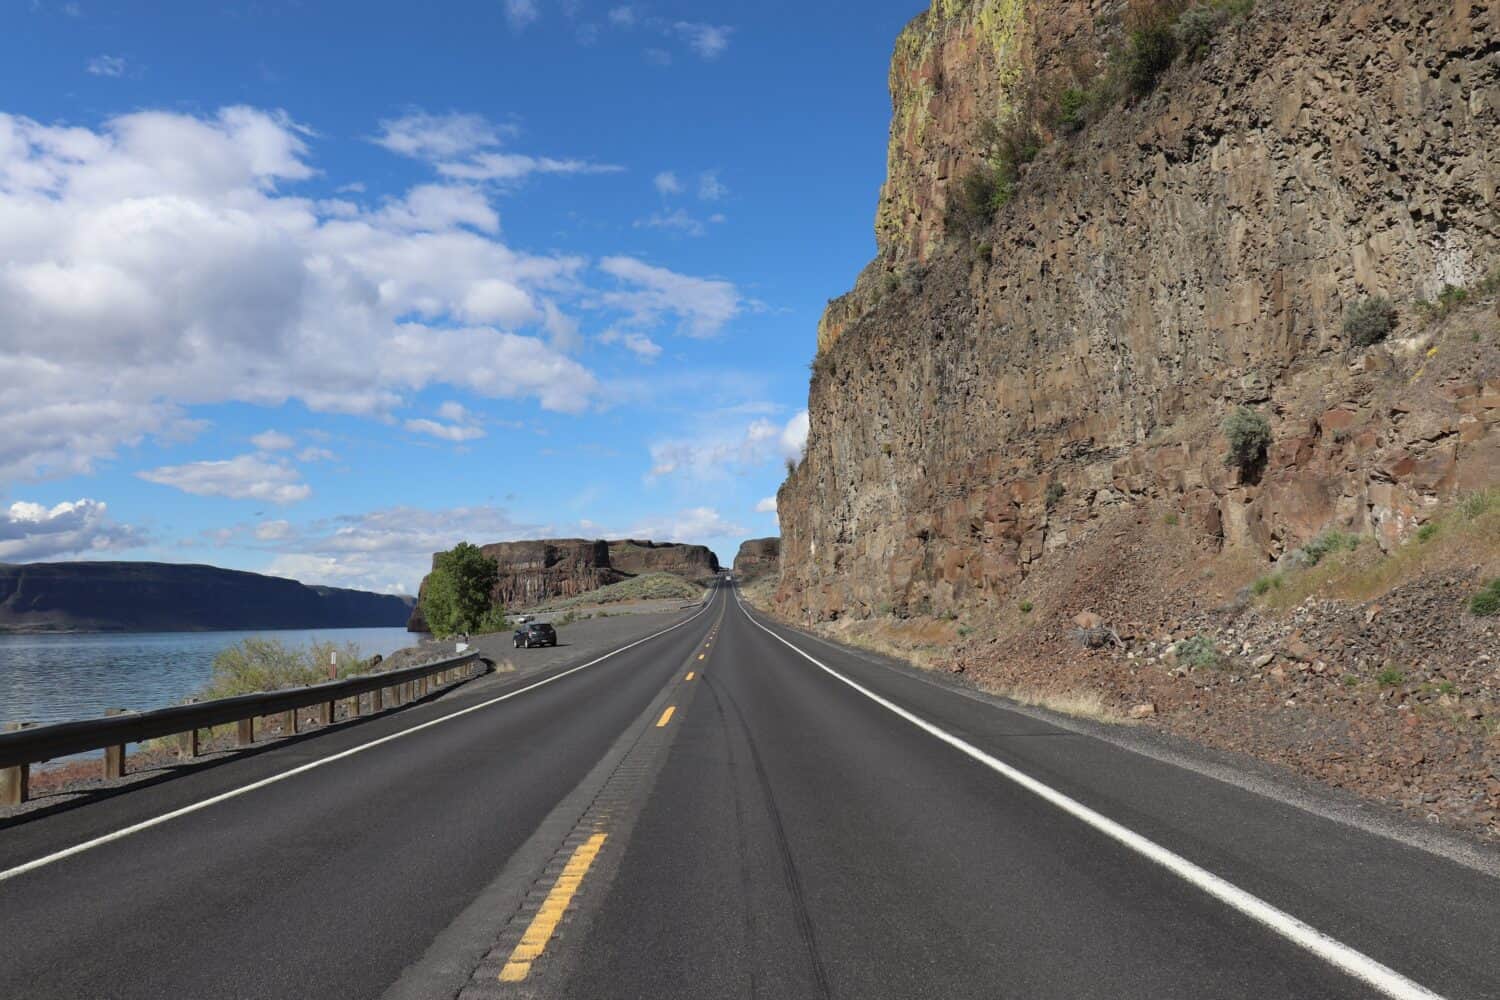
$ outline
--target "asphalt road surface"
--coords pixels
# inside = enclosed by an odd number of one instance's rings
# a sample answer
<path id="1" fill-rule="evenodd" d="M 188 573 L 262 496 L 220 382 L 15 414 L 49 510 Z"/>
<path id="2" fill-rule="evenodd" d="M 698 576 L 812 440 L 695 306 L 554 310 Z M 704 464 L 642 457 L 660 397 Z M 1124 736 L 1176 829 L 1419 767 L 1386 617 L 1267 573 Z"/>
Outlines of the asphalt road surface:
<path id="1" fill-rule="evenodd" d="M 541 670 L 483 680 L 425 703 L 105 797 L 33 812 L 0 825 L 0 997 L 137 998 L 794 998 L 1500 998 L 1500 880 L 1484 872 L 1045 721 L 764 621 L 722 586 L 702 608 L 649 624 L 659 630 L 615 652 L 563 647 Z"/>

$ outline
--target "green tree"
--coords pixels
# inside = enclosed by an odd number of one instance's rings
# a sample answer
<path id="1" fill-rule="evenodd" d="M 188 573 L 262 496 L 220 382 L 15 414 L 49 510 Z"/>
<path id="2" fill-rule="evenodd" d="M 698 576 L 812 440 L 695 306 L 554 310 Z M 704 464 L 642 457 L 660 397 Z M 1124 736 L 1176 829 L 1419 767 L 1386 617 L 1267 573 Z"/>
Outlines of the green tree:
<path id="1" fill-rule="evenodd" d="M 469 632 L 477 633 L 504 627 L 504 616 L 492 603 L 492 595 L 498 581 L 498 566 L 495 560 L 484 555 L 478 547 L 466 542 L 438 555 L 422 596 L 422 611 L 431 632 L 440 637 Z"/>

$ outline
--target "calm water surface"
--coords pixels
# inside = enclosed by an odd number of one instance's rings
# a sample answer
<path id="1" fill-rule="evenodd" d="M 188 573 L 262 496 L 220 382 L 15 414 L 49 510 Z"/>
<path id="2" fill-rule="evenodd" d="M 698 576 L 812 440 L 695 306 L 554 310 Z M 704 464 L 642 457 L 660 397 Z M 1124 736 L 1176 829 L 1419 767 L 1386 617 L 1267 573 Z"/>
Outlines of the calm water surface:
<path id="1" fill-rule="evenodd" d="M 221 650 L 251 635 L 276 639 L 289 646 L 305 648 L 316 641 L 357 644 L 363 656 L 386 655 L 416 643 L 418 637 L 401 628 L 368 628 L 240 632 L 43 635 L 0 635 L 0 723 L 25 721 L 44 724 L 102 716 L 107 708 L 122 708 L 141 711 L 180 703 L 208 682 L 214 657 Z"/>

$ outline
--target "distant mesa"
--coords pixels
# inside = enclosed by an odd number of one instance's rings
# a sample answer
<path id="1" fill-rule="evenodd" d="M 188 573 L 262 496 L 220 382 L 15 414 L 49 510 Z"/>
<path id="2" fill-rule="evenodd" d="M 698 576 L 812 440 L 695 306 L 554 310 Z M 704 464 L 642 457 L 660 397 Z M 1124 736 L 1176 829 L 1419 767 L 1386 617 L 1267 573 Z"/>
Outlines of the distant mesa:
<path id="1" fill-rule="evenodd" d="M 760 539 L 746 540 L 741 546 L 734 561 L 734 571 L 736 576 L 746 583 L 762 576 L 773 575 L 779 573 L 780 537 L 770 537 Z"/>
<path id="2" fill-rule="evenodd" d="M 706 546 L 638 540 L 603 540 L 562 539 L 495 543 L 479 547 L 484 554 L 497 561 L 500 577 L 493 599 L 504 608 L 527 608 L 555 598 L 568 598 L 649 573 L 669 573 L 694 581 L 708 582 L 721 571 L 716 555 Z M 413 632 L 428 631 L 419 598 L 407 626 Z"/>
<path id="3" fill-rule="evenodd" d="M 401 627 L 410 615 L 413 598 L 337 588 L 308 586 L 294 580 L 208 566 L 136 562 L 61 562 L 57 563 L 0 564 L 0 632 L 128 632 L 385 627 Z"/>

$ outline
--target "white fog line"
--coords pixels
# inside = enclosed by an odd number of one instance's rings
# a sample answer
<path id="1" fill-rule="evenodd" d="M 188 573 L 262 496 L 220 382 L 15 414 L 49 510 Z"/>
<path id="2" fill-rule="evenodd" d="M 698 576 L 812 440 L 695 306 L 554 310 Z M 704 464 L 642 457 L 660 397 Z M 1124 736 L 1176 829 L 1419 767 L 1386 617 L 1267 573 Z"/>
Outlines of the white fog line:
<path id="1" fill-rule="evenodd" d="M 753 624 L 834 678 L 912 724 L 1156 864 L 1353 977 L 1398 1000 L 1442 1000 L 1442 996 L 1201 867 L 910 712 L 833 669 L 762 624 L 746 611 L 735 590 L 736 603 Z"/>
<path id="2" fill-rule="evenodd" d="M 78 844 L 0 872 L 1 882 L 168 822 L 396 740 L 525 694 L 579 672 L 691 623 L 712 605 L 709 600 L 692 616 L 679 623 L 611 651 L 593 660 L 519 689 L 329 756 L 288 770 Z"/>

